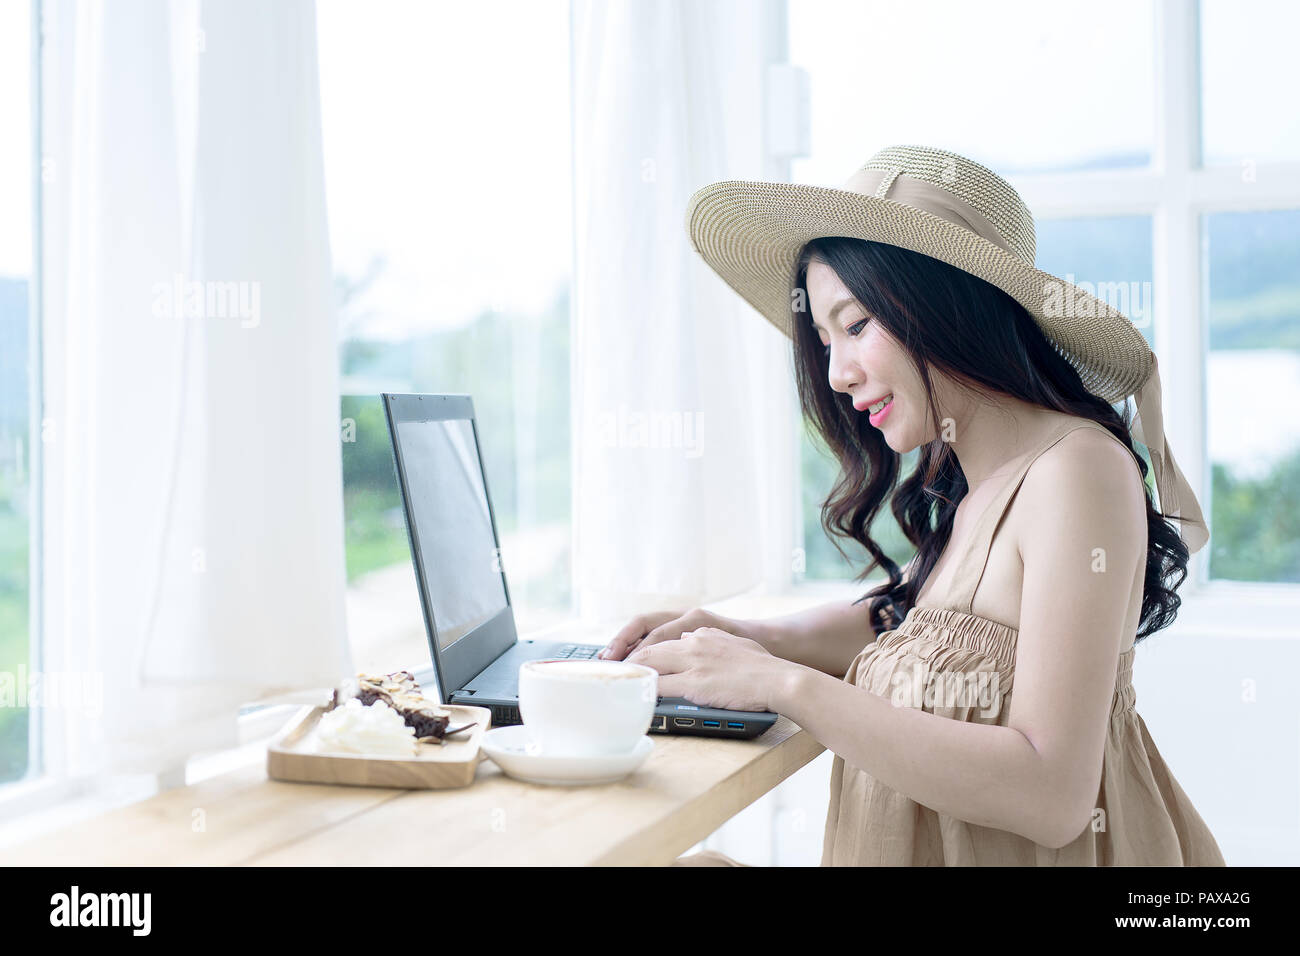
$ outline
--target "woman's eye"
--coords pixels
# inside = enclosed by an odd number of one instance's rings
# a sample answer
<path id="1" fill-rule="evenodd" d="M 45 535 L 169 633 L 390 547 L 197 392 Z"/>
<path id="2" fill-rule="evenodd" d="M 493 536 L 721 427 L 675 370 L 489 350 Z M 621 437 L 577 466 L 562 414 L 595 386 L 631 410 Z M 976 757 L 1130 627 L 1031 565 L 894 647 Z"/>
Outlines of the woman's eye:
<path id="1" fill-rule="evenodd" d="M 869 322 L 869 319 L 864 319 L 851 326 L 845 331 L 852 337 L 856 337 Z"/>

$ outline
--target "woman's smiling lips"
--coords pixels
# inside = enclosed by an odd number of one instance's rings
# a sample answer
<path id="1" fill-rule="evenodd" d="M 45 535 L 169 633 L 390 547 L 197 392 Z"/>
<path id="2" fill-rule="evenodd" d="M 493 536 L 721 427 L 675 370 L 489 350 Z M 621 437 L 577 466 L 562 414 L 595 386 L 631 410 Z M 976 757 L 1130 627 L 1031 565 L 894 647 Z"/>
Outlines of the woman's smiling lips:
<path id="1" fill-rule="evenodd" d="M 885 399 L 889 399 L 888 403 L 883 406 L 880 410 L 869 416 L 869 422 L 874 427 L 879 427 L 884 418 L 887 416 L 894 403 L 892 393 L 873 400 L 861 402 L 854 402 L 853 407 L 860 412 L 865 412 L 872 406 Z"/>

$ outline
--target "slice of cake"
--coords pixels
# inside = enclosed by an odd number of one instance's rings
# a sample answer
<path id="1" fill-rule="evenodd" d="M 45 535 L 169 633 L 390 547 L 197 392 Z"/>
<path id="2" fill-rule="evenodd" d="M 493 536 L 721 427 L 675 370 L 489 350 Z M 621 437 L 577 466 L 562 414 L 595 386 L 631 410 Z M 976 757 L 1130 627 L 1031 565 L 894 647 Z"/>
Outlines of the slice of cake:
<path id="1" fill-rule="evenodd" d="M 408 671 L 400 671 L 380 676 L 358 673 L 354 687 L 349 687 L 342 696 L 336 688 L 329 709 L 340 706 L 348 697 L 356 697 L 363 707 L 381 701 L 398 713 L 419 739 L 441 743 L 445 737 L 474 726 L 470 724 L 448 730 L 451 711 L 424 697 L 412 674 Z"/>

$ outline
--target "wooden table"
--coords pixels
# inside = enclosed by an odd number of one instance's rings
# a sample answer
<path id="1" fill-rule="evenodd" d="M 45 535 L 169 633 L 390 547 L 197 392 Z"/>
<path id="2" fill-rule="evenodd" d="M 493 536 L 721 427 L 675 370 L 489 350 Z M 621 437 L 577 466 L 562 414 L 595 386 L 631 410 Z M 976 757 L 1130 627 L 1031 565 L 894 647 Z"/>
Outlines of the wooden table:
<path id="1" fill-rule="evenodd" d="M 12 865 L 388 865 L 396 847 L 407 862 L 440 865 L 668 865 L 735 815 L 821 754 L 824 748 L 783 716 L 758 739 L 744 740 L 654 734 L 655 750 L 637 772 L 614 784 L 567 787 L 533 785 L 509 778 L 486 756 L 479 763 L 474 783 L 466 788 L 428 791 L 289 783 L 267 779 L 263 750 L 239 768 L 194 785 L 176 788 L 0 852 L 0 862 Z M 789 612 L 818 601 L 807 596 L 715 604 L 718 612 L 759 617 Z"/>
<path id="2" fill-rule="evenodd" d="M 8 865 L 388 865 L 397 846 L 407 862 L 441 865 L 667 865 L 730 818 L 819 755 L 824 749 L 784 716 L 762 736 L 750 741 L 655 734 L 655 750 L 637 772 L 615 784 L 566 787 L 533 785 L 509 778 L 488 758 L 480 762 L 474 784 L 461 789 L 424 791 L 301 784 L 267 780 L 264 759 L 197 785 L 174 789 L 3 852 L 0 857 Z"/>

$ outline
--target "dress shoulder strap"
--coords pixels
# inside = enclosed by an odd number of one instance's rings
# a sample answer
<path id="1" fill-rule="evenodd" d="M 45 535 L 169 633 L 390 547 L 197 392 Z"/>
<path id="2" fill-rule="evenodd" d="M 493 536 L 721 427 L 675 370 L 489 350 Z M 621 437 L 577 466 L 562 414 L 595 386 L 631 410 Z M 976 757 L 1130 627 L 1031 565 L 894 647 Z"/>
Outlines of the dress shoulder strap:
<path id="1" fill-rule="evenodd" d="M 1099 424 L 1088 420 L 1075 420 L 1063 423 L 1026 454 L 1023 461 L 980 516 L 973 530 L 966 550 L 957 564 L 950 594 L 950 606 L 968 614 L 972 613 L 973 600 L 986 567 L 994 537 L 1009 506 L 1029 469 L 1038 458 L 1070 433 L 1079 429 L 1091 427 L 1104 433 L 1114 440 L 1115 436 Z"/>

